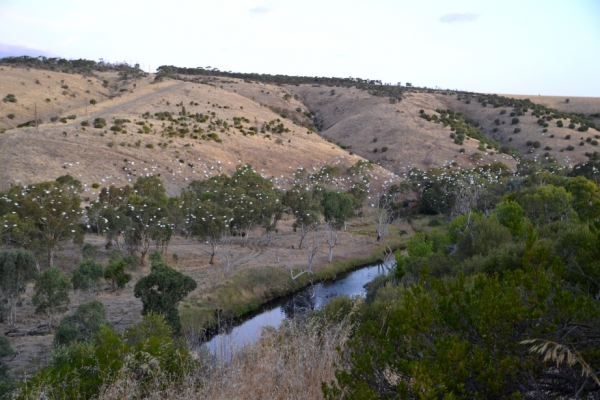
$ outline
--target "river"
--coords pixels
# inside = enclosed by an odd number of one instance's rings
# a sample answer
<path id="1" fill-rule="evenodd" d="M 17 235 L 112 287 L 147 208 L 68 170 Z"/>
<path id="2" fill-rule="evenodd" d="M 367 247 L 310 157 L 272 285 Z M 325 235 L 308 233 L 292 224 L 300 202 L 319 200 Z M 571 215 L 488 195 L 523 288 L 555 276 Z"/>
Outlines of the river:
<path id="1" fill-rule="evenodd" d="M 366 291 L 364 286 L 378 276 L 388 272 L 388 268 L 382 264 L 364 266 L 356 270 L 339 275 L 337 280 L 318 283 L 309 288 L 274 302 L 268 304 L 258 311 L 241 320 L 234 326 L 214 336 L 204 344 L 210 352 L 221 358 L 229 359 L 234 350 L 257 341 L 263 328 L 268 327 L 278 328 L 284 320 L 298 313 L 302 314 L 322 307 L 337 296 L 364 296 Z"/>

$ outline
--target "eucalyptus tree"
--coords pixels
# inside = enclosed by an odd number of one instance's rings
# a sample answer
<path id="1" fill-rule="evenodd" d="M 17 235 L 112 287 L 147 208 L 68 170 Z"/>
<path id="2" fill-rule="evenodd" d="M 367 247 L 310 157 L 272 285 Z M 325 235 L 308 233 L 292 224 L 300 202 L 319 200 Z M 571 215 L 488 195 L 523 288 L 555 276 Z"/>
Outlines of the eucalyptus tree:
<path id="1" fill-rule="evenodd" d="M 43 250 L 45 254 L 45 264 L 49 266 L 53 265 L 55 252 L 65 241 L 72 240 L 78 244 L 82 244 L 83 238 L 83 233 L 78 224 L 82 213 L 80 208 L 81 200 L 79 196 L 62 187 L 59 182 L 44 182 L 24 187 L 14 186 L 0 200 L 3 204 L 4 220 L 8 219 L 7 214 L 17 215 L 18 219 L 13 217 L 15 223 L 13 227 L 22 235 L 21 239 L 25 247 L 36 247 Z"/>
<path id="2" fill-rule="evenodd" d="M 321 203 L 323 209 L 323 213 L 326 224 L 326 229 L 324 233 L 324 236 L 329 247 L 328 261 L 332 262 L 333 251 L 338 239 L 338 231 L 345 226 L 346 220 L 354 214 L 353 205 L 353 199 L 349 194 L 332 190 L 325 190 L 323 193 L 323 197 Z"/>
<path id="3" fill-rule="evenodd" d="M 309 189 L 305 186 L 295 186 L 287 191 L 283 197 L 283 205 L 287 208 L 288 212 L 295 216 L 295 220 L 293 226 L 294 232 L 300 231 L 300 239 L 299 248 L 302 249 L 306 237 L 309 231 L 315 230 L 319 223 L 322 210 L 320 199 L 316 195 L 314 191 Z"/>
<path id="4" fill-rule="evenodd" d="M 37 275 L 36 260 L 30 252 L 20 249 L 0 251 L 0 302 L 6 305 L 7 311 L 7 322 L 10 326 L 14 325 L 16 317 L 16 308 L 20 302 L 20 297 L 25 292 L 27 283 L 33 281 Z"/>

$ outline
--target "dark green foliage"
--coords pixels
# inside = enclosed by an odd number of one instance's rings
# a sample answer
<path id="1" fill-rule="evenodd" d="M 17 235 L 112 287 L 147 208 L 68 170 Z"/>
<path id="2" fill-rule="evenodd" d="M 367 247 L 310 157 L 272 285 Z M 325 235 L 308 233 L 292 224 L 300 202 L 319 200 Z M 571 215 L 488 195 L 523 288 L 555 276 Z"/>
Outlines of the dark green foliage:
<path id="1" fill-rule="evenodd" d="M 511 124 L 515 125 L 513 124 L 518 124 L 519 122 L 519 118 L 512 118 L 511 123 Z"/>
<path id="2" fill-rule="evenodd" d="M 54 314 L 66 311 L 70 300 L 68 290 L 71 289 L 71 283 L 67 276 L 62 273 L 56 266 L 52 266 L 43 271 L 37 278 L 34 289 L 34 295 L 32 299 L 32 303 L 35 307 L 36 314 L 43 314 L 50 317 Z"/>
<path id="3" fill-rule="evenodd" d="M 0 399 L 10 399 L 9 394 L 13 388 L 13 382 L 8 372 L 9 367 L 2 362 L 2 358 L 10 356 L 13 354 L 13 351 L 9 341 L 4 335 L 0 335 Z"/>
<path id="4" fill-rule="evenodd" d="M 174 332 L 178 332 L 182 329 L 177 308 L 180 301 L 184 299 L 192 290 L 196 289 L 197 285 L 196 281 L 190 277 L 177 271 L 162 261 L 159 253 L 155 252 L 153 258 L 150 274 L 141 278 L 136 284 L 134 290 L 135 297 L 141 299 L 143 304 L 143 309 L 142 314 L 157 313 L 164 314 L 166 322 L 171 326 Z"/>
<path id="5" fill-rule="evenodd" d="M 75 341 L 81 342 L 92 339 L 93 335 L 99 332 L 102 325 L 107 323 L 106 316 L 106 312 L 103 304 L 98 299 L 80 304 L 75 313 L 64 317 L 60 322 L 55 332 L 54 342 L 54 346 L 63 345 L 67 345 Z"/>
<path id="6" fill-rule="evenodd" d="M 10 120 L 14 119 L 15 115 L 16 114 L 9 113 L 11 114 L 7 114 L 7 118 L 11 119 Z"/>
<path id="7" fill-rule="evenodd" d="M 16 312 L 16 308 L 20 301 L 20 296 L 25 292 L 27 283 L 33 281 L 37 274 L 37 268 L 35 259 L 31 253 L 27 251 L 18 249 L 19 250 L 6 250 L 0 251 L 0 312 L 3 316 L 5 308 L 7 312 L 7 323 L 12 326 L 15 322 Z"/>
<path id="8" fill-rule="evenodd" d="M 124 261 L 117 261 L 109 264 L 104 271 L 104 278 L 111 284 L 112 290 L 120 289 L 124 288 L 127 283 L 131 280 L 131 274 L 125 272 L 125 268 L 126 264 Z"/>
<path id="9" fill-rule="evenodd" d="M 86 292 L 95 289 L 99 286 L 100 279 L 104 277 L 104 269 L 101 264 L 95 262 L 91 259 L 87 259 L 79 264 L 79 265 L 73 272 L 71 280 L 72 286 L 74 290 L 79 290 Z"/>
<path id="10" fill-rule="evenodd" d="M 9 102 L 16 103 L 17 101 L 17 100 L 14 94 L 7 94 L 3 99 L 4 102 Z"/>
<path id="11" fill-rule="evenodd" d="M 96 118 L 95 117 L 93 125 L 95 129 L 96 128 L 100 129 L 104 128 L 107 124 L 106 120 L 103 118 Z"/>
<path id="12" fill-rule="evenodd" d="M 134 382 L 136 397 L 148 398 L 165 390 L 168 385 L 178 386 L 188 377 L 191 370 L 199 367 L 182 343 L 174 339 L 166 333 L 169 328 L 161 316 L 147 314 L 141 324 L 132 328 L 123 335 L 119 335 L 106 325 L 101 325 L 98 333 L 93 336 L 91 340 L 71 342 L 68 346 L 59 346 L 54 350 L 52 363 L 33 375 L 29 379 L 18 384 L 19 398 L 36 398 L 38 394 L 43 392 L 50 399 L 85 399 L 98 398 L 101 388 L 109 386 L 124 378 L 123 373 Z"/>
<path id="13" fill-rule="evenodd" d="M 514 131 L 514 133 L 518 133 L 521 132 L 521 128 L 515 128 Z"/>
<path id="14" fill-rule="evenodd" d="M 544 363 L 519 342 L 533 338 L 544 338 L 562 343 L 563 330 L 556 326 L 573 327 L 584 321 L 600 322 L 600 310 L 590 297 L 572 293 L 560 287 L 560 278 L 551 271 L 524 263 L 523 269 L 505 273 L 502 279 L 495 275 L 478 274 L 470 277 L 461 274 L 454 278 L 442 280 L 429 277 L 407 288 L 386 286 L 380 290 L 374 303 L 364 312 L 360 327 L 349 343 L 347 369 L 337 370 L 336 380 L 323 387 L 327 399 L 392 398 L 521 398 L 520 394 L 535 392 L 541 382 L 545 382 L 545 394 L 561 395 L 565 393 L 575 393 L 586 379 L 580 372 L 580 366 L 562 364 L 555 370 L 558 375 L 574 380 L 545 381 L 546 370 L 557 367 L 554 362 Z M 599 358 L 594 346 L 582 337 L 577 350 L 590 363 L 595 363 Z M 583 389 L 594 390 L 594 383 L 589 383 Z M 393 381 L 378 378 L 393 376 Z M 578 342 L 575 334 L 571 340 Z"/>
<path id="15" fill-rule="evenodd" d="M 337 229 L 342 228 L 347 220 L 353 215 L 353 202 L 351 196 L 342 192 L 331 190 L 325 190 L 322 194 L 322 199 L 321 204 L 325 221 L 329 222 Z"/>

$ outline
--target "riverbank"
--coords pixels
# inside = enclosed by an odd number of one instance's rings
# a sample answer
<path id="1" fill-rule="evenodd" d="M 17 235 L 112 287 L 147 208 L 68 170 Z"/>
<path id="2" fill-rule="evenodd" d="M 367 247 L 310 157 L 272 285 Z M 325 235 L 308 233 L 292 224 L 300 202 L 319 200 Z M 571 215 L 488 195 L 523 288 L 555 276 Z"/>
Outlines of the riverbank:
<path id="1" fill-rule="evenodd" d="M 337 275 L 356 270 L 365 266 L 383 262 L 385 258 L 384 252 L 389 248 L 393 251 L 399 248 L 405 248 L 405 241 L 397 240 L 387 244 L 385 248 L 379 246 L 368 255 L 335 262 L 317 269 L 311 274 L 303 274 L 293 280 L 290 275 L 290 270 L 282 267 L 266 266 L 243 269 L 238 273 L 231 276 L 227 282 L 201 297 L 191 297 L 182 302 L 179 309 L 184 333 L 188 335 L 202 336 L 205 332 L 213 330 L 218 326 L 220 320 L 238 320 L 248 314 L 258 310 L 269 303 L 303 290 L 313 283 L 330 281 L 335 279 Z M 294 271 L 295 275 L 300 271 Z"/>

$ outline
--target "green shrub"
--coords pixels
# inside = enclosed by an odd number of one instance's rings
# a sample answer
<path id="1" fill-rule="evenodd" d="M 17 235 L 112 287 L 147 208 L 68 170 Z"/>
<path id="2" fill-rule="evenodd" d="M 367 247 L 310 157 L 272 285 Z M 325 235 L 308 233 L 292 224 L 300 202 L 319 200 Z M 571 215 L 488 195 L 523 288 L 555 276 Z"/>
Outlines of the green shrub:
<path id="1" fill-rule="evenodd" d="M 73 120 L 76 119 L 76 115 L 71 115 L 67 116 L 67 119 Z"/>
<path id="2" fill-rule="evenodd" d="M 534 141 L 533 143 L 533 147 L 535 148 L 539 148 L 541 145 L 542 144 L 538 141 Z"/>
<path id="3" fill-rule="evenodd" d="M 521 132 L 521 128 L 515 128 L 514 131 L 514 133 L 518 133 Z"/>
<path id="4" fill-rule="evenodd" d="M 520 122 L 519 119 L 520 118 L 513 118 L 511 122 L 513 125 L 518 123 Z"/>
<path id="5" fill-rule="evenodd" d="M 97 300 L 81 303 L 75 313 L 64 317 L 60 322 L 55 333 L 54 342 L 54 346 L 67 345 L 73 342 L 79 342 L 92 339 L 93 335 L 99 332 L 102 325 L 107 323 L 106 312 L 103 303 Z"/>
<path id="6" fill-rule="evenodd" d="M 565 138 L 566 139 L 568 140 L 571 139 L 571 135 L 566 135 Z"/>
<path id="7" fill-rule="evenodd" d="M 60 346 L 55 349 L 51 364 L 18 384 L 19 398 L 39 398 L 40 393 L 44 393 L 44 398 L 53 399 L 85 399 L 98 398 L 102 389 L 118 383 L 126 382 L 134 388 L 135 398 L 150 398 L 167 389 L 167 385 L 178 386 L 182 385 L 192 369 L 199 367 L 182 343 L 175 340 L 168 334 L 169 328 L 161 315 L 147 315 L 142 322 L 122 335 L 118 334 L 105 324 L 100 326 L 99 332 L 89 341 L 75 341 L 66 346 Z"/>
<path id="8" fill-rule="evenodd" d="M 104 277 L 111 285 L 113 290 L 116 290 L 118 288 L 124 288 L 127 283 L 131 280 L 131 275 L 125 272 L 125 268 L 126 264 L 124 261 L 119 261 L 111 263 L 107 266 L 104 273 Z"/>
<path id="9" fill-rule="evenodd" d="M 574 146 L 570 145 L 566 147 L 566 150 L 571 151 L 573 151 L 575 149 Z"/>
<path id="10" fill-rule="evenodd" d="M 382 153 L 387 151 L 388 149 L 388 147 L 387 146 L 383 146 L 381 150 Z"/>
<path id="11" fill-rule="evenodd" d="M 4 102 L 9 102 L 16 103 L 17 101 L 16 96 L 12 94 L 7 94 L 3 99 Z"/>
<path id="12" fill-rule="evenodd" d="M 149 256 L 152 261 L 150 274 L 139 279 L 134 288 L 134 294 L 136 298 L 141 298 L 143 305 L 143 315 L 151 313 L 161 313 L 165 315 L 166 322 L 172 327 L 174 332 L 180 332 L 181 325 L 177 308 L 180 301 L 184 299 L 188 293 L 195 289 L 197 285 L 196 281 L 190 277 L 175 270 L 163 262 L 160 252 L 156 251 Z"/>
<path id="13" fill-rule="evenodd" d="M 104 269 L 101 264 L 95 263 L 92 259 L 88 259 L 85 261 L 81 262 L 73 272 L 71 279 L 72 286 L 74 290 L 79 290 L 86 292 L 93 289 L 97 289 L 100 283 L 100 279 L 104 276 Z"/>
<path id="14" fill-rule="evenodd" d="M 104 128 L 107 124 L 106 120 L 103 118 L 96 118 L 94 121 L 94 128 L 98 128 L 99 129 Z"/>
<path id="15" fill-rule="evenodd" d="M 7 119 L 8 117 L 11 121 L 12 120 L 15 118 L 15 114 L 11 113 L 7 115 Z"/>
<path id="16" fill-rule="evenodd" d="M 97 104 L 97 101 L 95 99 L 91 99 L 89 102 L 90 104 L 95 105 Z"/>

